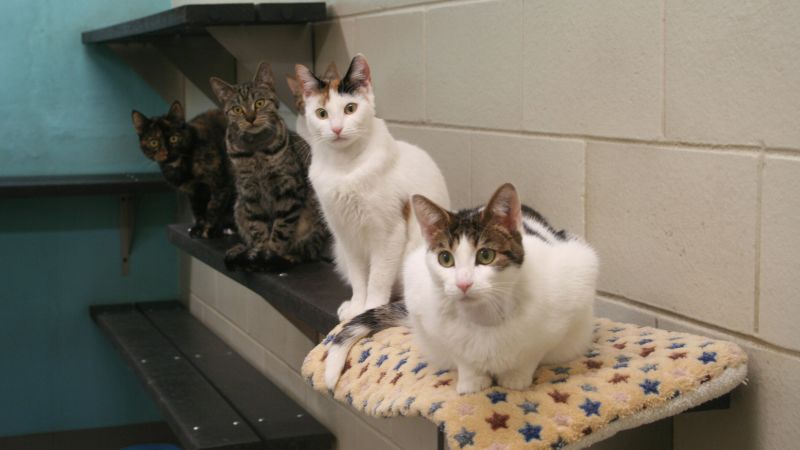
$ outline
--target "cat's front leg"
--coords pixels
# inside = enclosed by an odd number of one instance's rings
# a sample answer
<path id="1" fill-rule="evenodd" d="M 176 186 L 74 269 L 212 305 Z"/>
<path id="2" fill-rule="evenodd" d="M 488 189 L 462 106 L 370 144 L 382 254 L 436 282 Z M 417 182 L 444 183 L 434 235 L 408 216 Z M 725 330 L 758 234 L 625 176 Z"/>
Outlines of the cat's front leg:
<path id="1" fill-rule="evenodd" d="M 226 215 L 233 196 L 231 191 L 220 186 L 218 189 L 212 190 L 211 197 L 208 202 L 206 208 L 207 232 L 205 237 L 210 238 L 218 237 L 222 235 L 225 224 Z"/>
<path id="2" fill-rule="evenodd" d="M 337 265 L 341 265 L 346 269 L 347 277 L 352 289 L 352 295 L 351 299 L 342 303 L 337 310 L 337 314 L 341 322 L 349 320 L 364 311 L 365 307 L 367 288 L 367 283 L 369 268 L 367 260 L 343 245 L 337 239 L 334 244 L 334 250 L 336 255 Z"/>
<path id="3" fill-rule="evenodd" d="M 367 295 L 365 309 L 366 310 L 387 304 L 390 299 L 392 288 L 398 276 L 406 244 L 406 230 L 403 222 L 394 228 L 373 252 L 370 258 L 370 266 Z"/>
<path id="4" fill-rule="evenodd" d="M 458 364 L 458 380 L 456 389 L 459 394 L 467 394 L 477 392 L 489 388 L 492 383 L 492 379 L 487 373 L 474 369 L 470 366 L 461 364 Z"/>
<path id="5" fill-rule="evenodd" d="M 535 371 L 539 364 L 541 357 L 528 361 L 516 368 L 504 372 L 497 375 L 497 379 L 498 385 L 510 389 L 519 390 L 523 390 L 527 388 L 532 384 Z"/>

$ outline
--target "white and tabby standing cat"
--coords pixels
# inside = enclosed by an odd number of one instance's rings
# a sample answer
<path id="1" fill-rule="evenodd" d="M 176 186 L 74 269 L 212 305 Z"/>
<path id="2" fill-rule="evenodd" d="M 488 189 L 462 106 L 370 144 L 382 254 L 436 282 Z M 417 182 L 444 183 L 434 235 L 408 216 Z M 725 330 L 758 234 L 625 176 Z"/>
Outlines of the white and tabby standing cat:
<path id="1" fill-rule="evenodd" d="M 413 197 L 413 206 L 427 243 L 408 255 L 404 267 L 405 300 L 363 313 L 352 320 L 334 339 L 326 361 L 325 381 L 329 388 L 335 387 L 350 348 L 360 338 L 389 327 L 402 324 L 410 327 L 415 341 L 428 362 L 438 367 L 458 369 L 457 392 L 464 394 L 488 388 L 494 377 L 500 386 L 512 389 L 524 389 L 530 385 L 535 371 L 540 363 L 561 363 L 579 356 L 589 348 L 592 331 L 592 310 L 599 262 L 594 251 L 587 243 L 562 231 L 555 231 L 539 213 L 521 204 L 514 186 L 506 183 L 498 189 L 485 207 L 451 213 L 419 194 Z"/>
<path id="2" fill-rule="evenodd" d="M 411 144 L 394 140 L 383 120 L 375 117 L 375 103 L 369 67 L 363 55 L 357 55 L 352 61 L 345 76 L 340 80 L 325 81 L 318 78 L 308 69 L 300 64 L 296 68 L 297 77 L 302 83 L 312 160 L 308 175 L 318 195 L 324 216 L 334 236 L 334 250 L 337 269 L 351 285 L 353 293 L 351 299 L 339 307 L 339 319 L 350 319 L 368 309 L 386 304 L 399 277 L 401 264 L 407 250 L 421 244 L 421 236 L 410 212 L 409 198 L 412 193 L 421 193 L 448 207 L 449 197 L 444 178 L 435 163 L 425 151 Z"/>

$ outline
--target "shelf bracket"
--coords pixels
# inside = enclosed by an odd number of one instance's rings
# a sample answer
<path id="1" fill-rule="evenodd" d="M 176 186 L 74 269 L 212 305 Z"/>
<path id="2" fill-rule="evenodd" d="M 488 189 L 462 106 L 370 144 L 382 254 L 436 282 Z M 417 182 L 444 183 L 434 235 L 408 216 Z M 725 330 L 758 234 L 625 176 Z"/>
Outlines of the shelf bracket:
<path id="1" fill-rule="evenodd" d="M 121 274 L 126 277 L 129 273 L 129 266 L 130 256 L 133 240 L 133 234 L 135 223 L 135 196 L 131 194 L 124 194 L 120 196 L 120 222 L 119 226 L 120 232 L 120 245 L 121 267 Z"/>

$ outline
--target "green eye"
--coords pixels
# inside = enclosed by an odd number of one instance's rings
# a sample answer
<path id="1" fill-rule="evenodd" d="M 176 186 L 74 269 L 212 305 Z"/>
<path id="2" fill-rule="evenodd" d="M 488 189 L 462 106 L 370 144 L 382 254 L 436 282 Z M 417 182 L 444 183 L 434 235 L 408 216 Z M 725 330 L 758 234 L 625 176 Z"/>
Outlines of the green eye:
<path id="1" fill-rule="evenodd" d="M 316 111 L 316 113 L 317 117 L 324 120 L 325 119 L 328 117 L 328 114 L 326 110 L 322 108 L 318 108 Z"/>
<path id="2" fill-rule="evenodd" d="M 345 114 L 353 114 L 357 109 L 358 105 L 355 103 L 349 103 L 345 106 L 344 110 Z"/>
<path id="3" fill-rule="evenodd" d="M 240 115 L 244 113 L 244 109 L 240 106 L 236 106 L 231 109 L 232 112 Z"/>
<path id="4" fill-rule="evenodd" d="M 441 251 L 438 255 L 438 261 L 441 266 L 448 268 L 453 266 L 454 264 L 453 255 L 448 251 Z"/>
<path id="5" fill-rule="evenodd" d="M 159 147 L 159 141 L 155 139 L 148 141 L 148 143 L 149 147 L 154 148 Z"/>
<path id="6" fill-rule="evenodd" d="M 175 135 L 169 138 L 169 142 L 173 144 L 175 144 L 180 140 L 179 136 Z"/>
<path id="7" fill-rule="evenodd" d="M 254 105 L 256 109 L 258 109 L 262 108 L 266 105 L 266 101 L 264 99 L 260 99 L 256 101 Z"/>
<path id="8" fill-rule="evenodd" d="M 488 248 L 481 248 L 478 252 L 476 260 L 477 259 L 478 264 L 487 265 L 493 262 L 497 253 L 493 250 Z"/>

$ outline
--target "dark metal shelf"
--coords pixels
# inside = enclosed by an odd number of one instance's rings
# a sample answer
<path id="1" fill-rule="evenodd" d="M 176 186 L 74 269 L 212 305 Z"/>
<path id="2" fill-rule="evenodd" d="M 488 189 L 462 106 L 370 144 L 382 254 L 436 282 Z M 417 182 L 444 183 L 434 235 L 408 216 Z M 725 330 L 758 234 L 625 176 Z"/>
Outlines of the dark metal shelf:
<path id="1" fill-rule="evenodd" d="M 90 195 L 110 195 L 133 194 L 152 192 L 165 192 L 171 189 L 160 173 L 132 173 L 128 174 L 78 175 L 43 176 L 7 177 L 0 177 L 0 198 L 47 196 Z"/>
<path id="2" fill-rule="evenodd" d="M 325 334 L 338 324 L 336 310 L 342 301 L 350 298 L 351 292 L 335 272 L 332 264 L 323 262 L 296 265 L 282 274 L 258 273 L 250 273 L 226 270 L 224 263 L 224 252 L 238 241 L 237 238 L 231 237 L 209 240 L 194 239 L 188 235 L 188 224 L 174 224 L 168 226 L 168 238 L 174 245 L 213 268 L 259 294 L 283 314 L 308 325 L 316 332 Z"/>
<path id="3" fill-rule="evenodd" d="M 207 35 L 206 26 L 224 26 L 286 24 L 302 24 L 326 19 L 326 8 L 324 2 L 307 3 L 254 4 L 250 3 L 194 5 L 187 5 L 167 10 L 159 13 L 82 33 L 82 42 L 86 44 L 141 41 L 147 41 L 165 37 L 183 35 Z"/>

